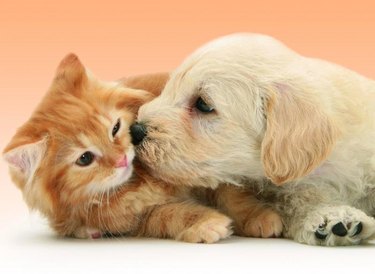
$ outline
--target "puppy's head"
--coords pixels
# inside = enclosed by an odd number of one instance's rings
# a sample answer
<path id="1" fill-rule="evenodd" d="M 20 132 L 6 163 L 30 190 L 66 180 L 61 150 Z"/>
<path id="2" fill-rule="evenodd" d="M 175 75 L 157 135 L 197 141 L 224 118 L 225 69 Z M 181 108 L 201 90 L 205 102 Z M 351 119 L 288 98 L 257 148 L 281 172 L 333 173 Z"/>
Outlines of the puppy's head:
<path id="1" fill-rule="evenodd" d="M 268 37 L 257 35 L 234 35 L 217 40 L 200 49 L 192 55 L 173 73 L 161 96 L 140 108 L 137 124 L 132 127 L 133 140 L 137 145 L 137 153 L 141 160 L 155 176 L 174 182 L 195 185 L 214 186 L 220 182 L 238 183 L 242 178 L 260 178 L 267 175 L 274 183 L 279 184 L 305 175 L 318 165 L 328 154 L 334 142 L 335 131 L 329 118 L 317 107 L 318 103 L 313 92 L 307 87 L 300 89 L 295 86 L 297 82 L 285 74 L 281 75 L 283 68 L 299 56 L 278 42 Z"/>

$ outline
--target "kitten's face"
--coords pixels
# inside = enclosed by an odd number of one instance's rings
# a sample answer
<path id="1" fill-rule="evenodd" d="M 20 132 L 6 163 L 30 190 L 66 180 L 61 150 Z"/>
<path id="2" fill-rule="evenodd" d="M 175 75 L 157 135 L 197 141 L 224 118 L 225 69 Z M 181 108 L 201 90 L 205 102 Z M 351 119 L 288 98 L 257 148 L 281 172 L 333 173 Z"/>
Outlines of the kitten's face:
<path id="1" fill-rule="evenodd" d="M 4 158 L 9 163 L 11 175 L 14 181 L 23 192 L 26 201 L 31 208 L 35 208 L 46 214 L 52 214 L 54 208 L 64 206 L 74 207 L 98 199 L 106 193 L 113 191 L 127 183 L 132 174 L 133 168 L 134 149 L 130 139 L 129 130 L 129 125 L 133 122 L 135 114 L 139 106 L 152 98 L 150 93 L 140 90 L 135 90 L 123 87 L 118 84 L 105 84 L 88 76 L 84 68 L 75 55 L 69 55 L 61 63 L 50 89 L 30 119 L 18 131 L 4 151 Z"/>
<path id="2" fill-rule="evenodd" d="M 130 124 L 134 119 L 134 115 L 125 108 L 119 109 L 112 105 L 105 105 L 104 102 L 103 109 L 97 108 L 88 103 L 86 111 L 90 112 L 84 114 L 86 117 L 86 122 L 81 123 L 77 121 L 78 127 L 71 125 L 71 129 L 64 130 L 64 134 L 59 134 L 58 139 L 58 150 L 55 155 L 56 163 L 50 166 L 55 166 L 64 165 L 59 175 L 64 181 L 64 189 L 69 198 L 78 198 L 82 199 L 99 194 L 107 193 L 114 190 L 128 181 L 132 174 L 133 168 L 132 162 L 135 156 L 133 145 L 131 144 L 128 129 Z M 71 132 L 66 134 L 67 130 Z"/>

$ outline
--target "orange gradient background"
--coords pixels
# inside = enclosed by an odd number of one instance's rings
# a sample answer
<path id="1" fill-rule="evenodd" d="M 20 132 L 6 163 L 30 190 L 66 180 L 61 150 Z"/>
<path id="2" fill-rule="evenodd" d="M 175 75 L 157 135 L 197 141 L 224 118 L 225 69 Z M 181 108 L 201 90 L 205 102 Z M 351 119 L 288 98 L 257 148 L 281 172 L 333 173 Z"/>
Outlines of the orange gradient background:
<path id="1" fill-rule="evenodd" d="M 255 32 L 264 33 L 277 37 L 294 49 L 305 55 L 318 57 L 341 64 L 375 79 L 375 1 L 369 1 L 309 1 L 251 1 L 247 0 L 215 1 L 143 1 L 81 1 L 75 0 L 55 1 L 39 0 L 33 1 L 1 0 L 0 5 L 0 146 L 2 150 L 15 131 L 28 117 L 48 87 L 58 63 L 63 56 L 69 52 L 74 52 L 79 55 L 84 64 L 88 67 L 99 77 L 106 80 L 113 80 L 123 76 L 150 72 L 169 71 L 176 67 L 189 53 L 202 44 L 216 37 L 235 32 Z M 0 165 L 0 221 L 11 218 L 16 213 L 27 214 L 26 208 L 22 203 L 20 194 L 10 182 L 3 161 Z"/>

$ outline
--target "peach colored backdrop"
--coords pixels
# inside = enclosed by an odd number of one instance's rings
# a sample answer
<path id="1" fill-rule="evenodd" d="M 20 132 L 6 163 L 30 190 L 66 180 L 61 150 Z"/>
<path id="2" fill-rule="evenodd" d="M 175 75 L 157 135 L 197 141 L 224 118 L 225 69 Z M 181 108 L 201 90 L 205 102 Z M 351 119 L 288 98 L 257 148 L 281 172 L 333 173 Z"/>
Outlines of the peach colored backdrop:
<path id="1" fill-rule="evenodd" d="M 49 85 L 58 62 L 67 52 L 76 52 L 83 62 L 99 77 L 109 80 L 132 74 L 170 70 L 177 66 L 190 52 L 203 43 L 221 35 L 236 32 L 260 32 L 275 36 L 303 54 L 327 59 L 344 65 L 370 77 L 375 78 L 375 1 L 331 1 L 327 0 L 305 1 L 298 0 L 270 1 L 233 0 L 229 1 L 189 1 L 167 0 L 149 1 L 140 0 L 132 1 L 85 1 L 74 0 L 56 1 L 38 0 L 32 1 L 0 0 L 0 148 L 2 149 L 17 127 L 25 121 Z M 25 208 L 18 193 L 10 182 L 4 164 L 0 163 L 0 221 L 10 217 L 17 212 L 24 212 Z"/>

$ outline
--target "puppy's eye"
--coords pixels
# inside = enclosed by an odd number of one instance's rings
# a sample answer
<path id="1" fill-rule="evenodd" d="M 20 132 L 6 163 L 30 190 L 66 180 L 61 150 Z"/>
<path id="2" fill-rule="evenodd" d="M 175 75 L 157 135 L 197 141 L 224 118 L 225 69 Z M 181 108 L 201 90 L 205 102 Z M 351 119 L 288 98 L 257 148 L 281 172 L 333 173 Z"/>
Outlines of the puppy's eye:
<path id="1" fill-rule="evenodd" d="M 214 108 L 210 106 L 200 97 L 199 97 L 195 103 L 195 107 L 201 112 L 204 113 L 210 113 L 214 111 Z"/>
<path id="2" fill-rule="evenodd" d="M 120 121 L 119 119 L 113 128 L 112 131 L 112 136 L 115 137 L 115 136 L 119 130 L 121 125 Z"/>
<path id="3" fill-rule="evenodd" d="M 87 166 L 91 164 L 94 160 L 95 157 L 93 153 L 89 151 L 88 151 L 84 153 L 76 160 L 76 162 L 75 163 L 80 166 Z"/>

